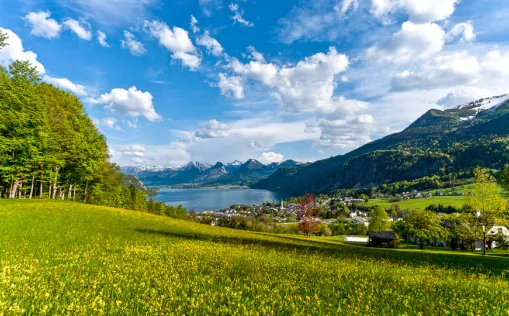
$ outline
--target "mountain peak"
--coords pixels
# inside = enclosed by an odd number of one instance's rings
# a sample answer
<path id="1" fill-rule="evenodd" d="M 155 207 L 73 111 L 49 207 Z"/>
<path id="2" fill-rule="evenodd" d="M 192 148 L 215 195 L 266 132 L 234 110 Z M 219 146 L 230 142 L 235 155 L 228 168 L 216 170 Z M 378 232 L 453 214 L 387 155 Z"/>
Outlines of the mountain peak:
<path id="1" fill-rule="evenodd" d="M 480 99 L 472 102 L 455 107 L 451 110 L 475 110 L 479 111 L 486 110 L 495 110 L 499 106 L 509 100 L 509 94 L 502 94 L 504 95 L 495 96 L 487 98 Z"/>
<path id="2" fill-rule="evenodd" d="M 181 170 L 198 169 L 198 170 L 203 171 L 210 168 L 211 166 L 211 165 L 194 161 L 191 161 L 185 165 L 181 168 Z"/>

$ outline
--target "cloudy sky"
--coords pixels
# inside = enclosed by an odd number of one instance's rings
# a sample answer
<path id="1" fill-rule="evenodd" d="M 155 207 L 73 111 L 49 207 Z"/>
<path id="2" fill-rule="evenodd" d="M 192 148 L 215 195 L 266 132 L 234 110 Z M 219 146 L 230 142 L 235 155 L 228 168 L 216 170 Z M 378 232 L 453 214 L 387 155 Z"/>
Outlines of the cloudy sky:
<path id="1" fill-rule="evenodd" d="M 45 81 L 74 93 L 81 98 L 94 122 L 107 137 L 113 160 L 122 165 L 144 165 L 173 166 L 192 160 L 211 163 L 255 158 L 267 163 L 285 159 L 316 160 L 344 153 L 391 133 L 400 131 L 430 108 L 444 109 L 480 98 L 509 92 L 509 0 L 303 0 L 299 1 L 227 0 L 2 0 L 0 4 L 0 29 L 9 35 L 9 46 L 0 51 L 0 63 L 5 65 L 16 59 L 31 60 Z"/>

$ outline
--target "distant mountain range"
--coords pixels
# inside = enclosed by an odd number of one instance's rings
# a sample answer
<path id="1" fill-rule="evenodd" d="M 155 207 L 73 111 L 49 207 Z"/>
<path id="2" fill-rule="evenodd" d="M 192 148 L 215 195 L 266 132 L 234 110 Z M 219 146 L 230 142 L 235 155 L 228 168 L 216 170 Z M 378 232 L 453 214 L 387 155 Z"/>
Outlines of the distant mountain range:
<path id="1" fill-rule="evenodd" d="M 282 168 L 297 167 L 305 165 L 294 160 L 289 160 L 279 163 L 263 164 L 256 160 L 251 159 L 243 163 L 238 161 L 225 164 L 219 161 L 214 165 L 192 161 L 182 166 L 162 168 L 160 167 L 146 167 L 132 166 L 120 167 L 123 174 L 135 176 L 146 185 L 151 186 L 176 185 L 200 185 L 207 186 L 230 185 L 237 185 L 244 186 L 251 185 L 270 176 L 273 173 Z"/>
<path id="2" fill-rule="evenodd" d="M 365 145 L 349 153 L 306 165 L 280 169 L 267 178 L 254 185 L 254 188 L 267 189 L 297 194 L 305 192 L 325 192 L 336 189 L 369 188 L 389 183 L 422 178 L 426 176 L 456 174 L 472 171 L 475 167 L 498 168 L 509 162 L 509 95 L 503 95 L 475 101 L 446 110 L 430 110 L 403 131 Z"/>

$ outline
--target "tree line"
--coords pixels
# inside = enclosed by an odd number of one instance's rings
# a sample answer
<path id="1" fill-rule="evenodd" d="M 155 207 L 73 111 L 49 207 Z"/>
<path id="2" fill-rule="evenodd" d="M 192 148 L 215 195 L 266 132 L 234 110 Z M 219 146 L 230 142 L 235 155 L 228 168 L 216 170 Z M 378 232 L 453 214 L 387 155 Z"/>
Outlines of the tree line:
<path id="1" fill-rule="evenodd" d="M 88 115 L 82 102 L 73 94 L 57 88 L 42 81 L 36 69 L 30 62 L 17 60 L 6 67 L 0 65 L 0 198 L 33 198 L 69 200 L 141 211 L 147 211 L 164 215 L 182 217 L 187 213 L 181 208 L 175 208 L 146 201 L 147 193 L 124 181 L 119 167 L 109 161 L 109 152 L 105 137 L 101 134 Z M 7 35 L 0 32 L 0 52 L 7 44 Z"/>

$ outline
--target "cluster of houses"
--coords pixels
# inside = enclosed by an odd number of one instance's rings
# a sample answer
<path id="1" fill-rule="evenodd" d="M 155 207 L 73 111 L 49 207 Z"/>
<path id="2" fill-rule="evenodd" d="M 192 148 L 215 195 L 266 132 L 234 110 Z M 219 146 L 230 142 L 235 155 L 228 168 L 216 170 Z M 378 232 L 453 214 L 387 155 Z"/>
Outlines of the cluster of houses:
<path id="1" fill-rule="evenodd" d="M 426 193 L 426 194 L 419 192 L 415 192 L 411 193 L 409 192 L 405 192 L 401 194 L 400 198 L 403 200 L 416 199 L 427 198 L 431 198 L 433 197 L 431 193 Z"/>
<path id="2" fill-rule="evenodd" d="M 278 205 L 257 205 L 249 206 L 243 205 L 235 207 L 231 207 L 220 211 L 203 211 L 198 217 L 206 216 L 214 218 L 210 224 L 214 227 L 220 218 L 230 218 L 243 216 L 248 217 L 256 216 L 262 214 L 271 215 L 274 222 L 283 223 L 296 223 L 302 220 L 305 214 L 300 208 L 298 204 L 290 203 L 286 205 L 282 202 Z M 392 246 L 396 237 L 394 233 L 378 234 L 371 232 L 367 237 L 345 237 L 345 241 L 367 243 L 371 245 L 387 245 Z M 355 224 L 363 224 L 368 228 L 370 221 L 368 212 L 356 209 L 354 209 L 349 212 L 348 220 Z M 317 205 L 328 207 L 330 211 L 332 206 L 338 203 L 347 206 L 351 206 L 365 201 L 361 199 L 346 198 L 339 200 L 334 200 L 329 203 L 317 203 Z M 509 239 L 509 229 L 504 226 L 495 226 L 486 234 L 490 237 L 502 235 Z M 432 194 L 425 194 L 418 192 L 412 193 L 402 193 L 401 200 L 410 199 L 429 198 Z M 475 250 L 483 250 L 484 246 L 483 241 L 475 241 Z M 494 249 L 498 246 L 495 241 L 491 241 L 487 246 Z M 389 221 L 397 221 L 402 219 L 399 217 L 389 217 Z M 335 221 L 335 219 L 322 220 L 325 224 L 329 224 Z M 435 242 L 436 246 L 447 246 L 445 242 Z"/>

